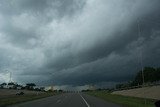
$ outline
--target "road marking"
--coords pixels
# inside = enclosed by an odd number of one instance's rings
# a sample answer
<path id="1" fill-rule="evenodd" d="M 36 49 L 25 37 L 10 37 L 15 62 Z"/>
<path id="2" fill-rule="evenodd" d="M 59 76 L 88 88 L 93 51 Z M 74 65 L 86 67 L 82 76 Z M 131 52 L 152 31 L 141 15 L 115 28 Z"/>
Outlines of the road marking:
<path id="1" fill-rule="evenodd" d="M 87 107 L 91 107 L 90 106 L 82 95 L 79 94 L 87 106 Z"/>
<path id="2" fill-rule="evenodd" d="M 57 103 L 61 102 L 61 100 L 57 100 Z"/>

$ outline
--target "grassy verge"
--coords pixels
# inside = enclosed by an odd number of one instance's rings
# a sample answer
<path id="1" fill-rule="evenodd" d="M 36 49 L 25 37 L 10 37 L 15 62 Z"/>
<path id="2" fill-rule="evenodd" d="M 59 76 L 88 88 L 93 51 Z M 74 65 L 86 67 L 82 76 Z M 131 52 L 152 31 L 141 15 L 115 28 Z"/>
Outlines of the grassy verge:
<path id="1" fill-rule="evenodd" d="M 101 92 L 95 91 L 91 92 L 87 92 L 87 94 L 98 97 L 111 102 L 119 104 L 125 107 L 155 107 L 154 104 L 155 100 L 147 99 L 132 97 L 118 95 L 114 95 L 110 93 L 103 91 Z"/>
<path id="2" fill-rule="evenodd" d="M 15 104 L 24 102 L 29 101 L 30 101 L 43 98 L 55 95 L 57 94 L 49 93 L 43 93 L 45 94 L 33 95 L 24 95 L 16 96 L 16 95 L 3 98 L 0 98 L 0 107 L 6 107 L 6 106 Z"/>

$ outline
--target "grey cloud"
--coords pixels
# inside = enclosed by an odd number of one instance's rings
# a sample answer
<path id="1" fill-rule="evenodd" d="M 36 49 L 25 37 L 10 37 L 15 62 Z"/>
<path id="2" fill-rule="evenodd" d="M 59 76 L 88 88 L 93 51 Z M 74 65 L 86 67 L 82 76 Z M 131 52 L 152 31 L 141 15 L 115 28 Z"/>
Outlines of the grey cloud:
<path id="1" fill-rule="evenodd" d="M 2 32 L 7 35 L 7 37 L 12 44 L 13 41 L 13 45 L 17 45 L 24 47 L 31 48 L 34 46 L 28 46 L 31 45 L 27 42 L 31 39 L 34 39 L 39 42 L 41 38 L 41 37 L 38 33 L 39 29 L 40 31 L 40 26 L 44 26 L 51 22 L 53 20 L 59 20 L 64 17 L 68 16 L 69 17 L 74 16 L 75 13 L 83 8 L 85 2 L 78 0 L 67 0 L 69 1 L 63 0 L 58 1 L 56 0 L 38 0 L 40 1 L 34 0 L 18 0 L 8 1 L 2 0 L 0 3 L 0 12 L 2 17 L 3 15 L 3 20 L 0 21 L 4 22 L 4 23 L 0 30 Z"/>
<path id="2" fill-rule="evenodd" d="M 81 1 L 77 0 L 66 0 L 68 1 L 64 0 L 38 0 L 40 1 L 34 0 L 11 0 L 13 1 L 7 0 L 1 0 L 1 6 L 0 4 L 1 11 L 4 15 L 5 14 L 11 15 L 18 14 L 25 12 L 33 13 L 33 15 L 37 14 L 41 14 L 46 15 L 47 12 L 50 12 L 50 10 L 53 10 L 53 13 L 55 9 L 56 10 L 60 16 L 68 15 L 69 12 L 70 16 L 72 14 L 76 11 L 82 8 L 85 2 L 82 0 Z"/>

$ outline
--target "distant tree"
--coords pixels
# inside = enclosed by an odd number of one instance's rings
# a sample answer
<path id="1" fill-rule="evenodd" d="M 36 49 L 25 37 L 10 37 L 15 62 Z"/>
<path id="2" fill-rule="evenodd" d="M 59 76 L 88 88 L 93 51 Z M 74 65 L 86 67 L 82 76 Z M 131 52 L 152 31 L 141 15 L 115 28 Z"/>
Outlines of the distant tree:
<path id="1" fill-rule="evenodd" d="M 82 92 L 89 92 L 93 90 L 85 89 L 87 90 L 82 90 Z"/>
<path id="2" fill-rule="evenodd" d="M 145 67 L 143 71 L 144 78 L 144 82 L 147 83 L 151 83 L 155 82 L 160 81 L 160 68 L 146 67 Z M 131 81 L 127 83 L 119 84 L 116 85 L 116 89 L 126 89 L 135 88 L 136 87 L 137 88 L 142 86 L 139 86 L 143 84 L 142 71 L 139 71 L 136 76 L 134 80 L 131 82 Z"/>
<path id="3" fill-rule="evenodd" d="M 3 83 L 0 85 L 7 85 L 7 83 Z"/>
<path id="4" fill-rule="evenodd" d="M 155 75 L 157 76 L 155 77 L 157 81 L 160 81 L 160 68 L 157 68 L 156 71 L 157 71 Z"/>
<path id="5" fill-rule="evenodd" d="M 158 81 L 160 80 L 160 68 L 154 69 L 156 68 L 150 67 L 145 67 L 143 71 L 144 77 L 144 81 L 145 83 L 149 82 L 153 82 Z M 142 85 L 143 81 L 142 76 L 142 71 L 139 71 L 136 76 L 134 82 L 134 84 L 137 84 Z"/>
<path id="6" fill-rule="evenodd" d="M 7 84 L 9 85 L 17 85 L 15 83 L 11 82 L 9 83 Z"/>
<path id="7" fill-rule="evenodd" d="M 53 92 L 58 92 L 58 90 L 54 90 Z"/>
<path id="8" fill-rule="evenodd" d="M 22 86 L 21 90 L 27 89 L 26 88 L 26 87 Z"/>
<path id="9" fill-rule="evenodd" d="M 36 85 L 34 84 L 36 83 L 27 83 L 26 85 L 26 89 L 31 90 L 33 90 Z"/>
<path id="10" fill-rule="evenodd" d="M 1 85 L 0 83 L 0 88 L 2 88 L 3 89 L 5 85 L 6 87 L 7 83 L 2 83 Z"/>
<path id="11" fill-rule="evenodd" d="M 60 90 L 57 91 L 60 92 L 60 93 L 64 91 L 60 89 Z"/>
<path id="12" fill-rule="evenodd" d="M 40 87 L 40 90 L 43 91 L 45 90 L 45 87 Z"/>
<path id="13" fill-rule="evenodd" d="M 41 91 L 41 89 L 40 88 L 36 88 L 33 90 L 37 91 Z"/>
<path id="14" fill-rule="evenodd" d="M 144 72 L 144 78 L 145 76 L 144 81 L 147 82 L 152 82 L 156 81 L 156 72 L 157 72 L 155 68 L 151 67 L 145 67 Z"/>
<path id="15" fill-rule="evenodd" d="M 116 89 L 119 89 L 123 87 L 123 84 L 117 84 L 116 87 Z"/>

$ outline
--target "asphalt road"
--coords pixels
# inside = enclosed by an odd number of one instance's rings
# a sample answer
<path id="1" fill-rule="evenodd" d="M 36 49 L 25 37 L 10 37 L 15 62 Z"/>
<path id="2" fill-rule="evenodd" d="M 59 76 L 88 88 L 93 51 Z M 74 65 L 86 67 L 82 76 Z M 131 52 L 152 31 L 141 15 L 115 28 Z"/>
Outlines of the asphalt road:
<path id="1" fill-rule="evenodd" d="M 104 100 L 91 96 L 85 94 L 79 93 L 66 93 L 64 94 L 58 95 L 50 97 L 37 100 L 24 103 L 12 106 L 9 107 L 120 107 L 119 105 L 104 101 Z"/>

